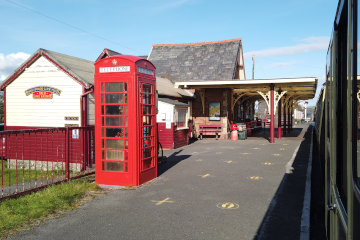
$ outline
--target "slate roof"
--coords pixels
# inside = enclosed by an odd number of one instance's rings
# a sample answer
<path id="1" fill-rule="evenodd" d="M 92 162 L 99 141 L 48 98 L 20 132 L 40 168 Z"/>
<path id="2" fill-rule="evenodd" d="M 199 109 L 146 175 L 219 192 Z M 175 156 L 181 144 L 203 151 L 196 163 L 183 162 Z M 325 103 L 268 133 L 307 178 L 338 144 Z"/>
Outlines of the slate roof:
<path id="1" fill-rule="evenodd" d="M 35 52 L 28 60 L 15 70 L 13 74 L 3 81 L 3 83 L 0 88 L 2 90 L 14 80 L 28 67 L 33 63 L 40 57 L 43 56 L 63 70 L 67 74 L 86 88 L 91 88 L 94 83 L 94 63 L 91 61 L 59 53 L 40 48 L 40 49 Z"/>
<path id="2" fill-rule="evenodd" d="M 148 58 L 156 67 L 156 75 L 160 77 L 165 77 L 174 81 L 209 80 L 230 79 L 234 79 L 237 66 L 237 61 L 239 52 L 241 49 L 241 39 L 232 39 L 223 41 L 213 42 L 180 44 L 159 44 L 153 45 L 152 49 Z"/>
<path id="3" fill-rule="evenodd" d="M 184 103 L 180 102 L 167 98 L 158 98 L 158 100 L 163 102 L 177 106 L 189 107 L 189 104 Z"/>
<path id="4" fill-rule="evenodd" d="M 157 77 L 156 78 L 156 86 L 159 96 L 167 96 L 171 97 L 180 98 L 184 97 L 193 98 L 193 94 L 187 91 L 180 88 L 176 88 L 174 87 L 174 83 L 168 79 Z"/>
<path id="5" fill-rule="evenodd" d="M 96 62 L 104 58 L 118 55 L 122 55 L 121 53 L 114 51 L 110 49 L 104 48 L 103 52 L 99 55 L 95 62 Z"/>

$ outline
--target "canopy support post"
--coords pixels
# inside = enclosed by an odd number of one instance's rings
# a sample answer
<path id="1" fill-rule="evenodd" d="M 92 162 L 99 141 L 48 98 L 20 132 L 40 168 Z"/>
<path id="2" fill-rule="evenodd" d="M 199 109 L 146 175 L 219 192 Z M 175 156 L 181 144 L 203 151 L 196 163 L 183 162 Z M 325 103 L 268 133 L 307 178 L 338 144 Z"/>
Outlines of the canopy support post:
<path id="1" fill-rule="evenodd" d="M 274 84 L 270 84 L 270 118 L 270 143 L 274 143 L 275 141 L 275 126 L 274 121 L 275 109 L 274 88 Z"/>

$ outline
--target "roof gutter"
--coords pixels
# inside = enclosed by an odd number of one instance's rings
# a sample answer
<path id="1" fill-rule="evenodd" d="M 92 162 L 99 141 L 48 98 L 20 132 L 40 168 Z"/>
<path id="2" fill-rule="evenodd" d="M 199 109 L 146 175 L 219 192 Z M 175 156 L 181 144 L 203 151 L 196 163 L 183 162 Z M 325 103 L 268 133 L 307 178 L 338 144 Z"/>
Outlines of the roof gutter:
<path id="1" fill-rule="evenodd" d="M 86 92 L 85 92 L 80 96 L 83 97 L 84 97 L 89 94 L 94 92 L 94 87 L 92 86 L 90 90 Z M 85 91 L 85 88 L 84 89 Z"/>

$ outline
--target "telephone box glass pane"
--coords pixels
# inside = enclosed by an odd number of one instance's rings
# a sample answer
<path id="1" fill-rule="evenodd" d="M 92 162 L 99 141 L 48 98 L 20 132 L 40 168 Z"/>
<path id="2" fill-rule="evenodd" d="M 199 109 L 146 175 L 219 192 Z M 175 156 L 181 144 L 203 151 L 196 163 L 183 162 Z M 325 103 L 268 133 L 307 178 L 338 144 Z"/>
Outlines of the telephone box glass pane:
<path id="1" fill-rule="evenodd" d="M 143 87 L 143 93 L 151 93 L 152 91 L 152 86 L 149 84 L 144 84 Z"/>
<path id="2" fill-rule="evenodd" d="M 113 171 L 124 172 L 125 168 L 124 162 L 106 162 L 106 170 L 109 171 Z"/>
<path id="3" fill-rule="evenodd" d="M 123 118 L 121 117 L 106 117 L 106 126 L 122 126 L 123 124 Z"/>
<path id="4" fill-rule="evenodd" d="M 143 114 L 151 114 L 151 106 L 144 106 L 143 109 Z"/>
<path id="5" fill-rule="evenodd" d="M 151 144 L 151 139 L 149 138 L 144 138 L 143 142 L 144 140 L 144 147 L 149 147 Z"/>
<path id="6" fill-rule="evenodd" d="M 107 94 L 106 96 L 105 94 L 106 102 L 104 103 L 123 103 L 123 95 L 121 94 Z"/>
<path id="7" fill-rule="evenodd" d="M 113 137 L 120 138 L 124 137 L 124 132 L 125 132 L 123 128 L 106 128 L 106 137 Z"/>
<path id="8" fill-rule="evenodd" d="M 116 151 L 107 150 L 106 153 L 106 160 L 124 160 L 124 151 L 120 151 L 116 150 Z"/>
<path id="9" fill-rule="evenodd" d="M 151 104 L 151 95 L 145 94 L 144 94 L 142 99 L 143 99 L 142 103 L 145 104 Z"/>
<path id="10" fill-rule="evenodd" d="M 146 148 L 148 149 L 144 149 L 144 156 L 142 157 L 147 158 L 151 157 L 151 148 Z"/>
<path id="11" fill-rule="evenodd" d="M 106 139 L 106 148 L 109 149 L 123 149 L 124 147 L 124 140 L 122 139 Z"/>
<path id="12" fill-rule="evenodd" d="M 123 83 L 119 82 L 115 83 L 105 83 L 105 92 L 123 92 Z"/>
<path id="13" fill-rule="evenodd" d="M 109 106 L 106 106 L 106 115 L 122 115 L 123 113 L 123 106 L 113 105 Z"/>

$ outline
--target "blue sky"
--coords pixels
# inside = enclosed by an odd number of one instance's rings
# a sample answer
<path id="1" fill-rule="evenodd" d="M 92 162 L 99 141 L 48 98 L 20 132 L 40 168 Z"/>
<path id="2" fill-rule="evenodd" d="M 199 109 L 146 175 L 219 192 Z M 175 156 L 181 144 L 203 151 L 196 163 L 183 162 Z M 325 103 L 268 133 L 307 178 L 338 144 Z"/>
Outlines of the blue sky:
<path id="1" fill-rule="evenodd" d="M 337 6 L 337 0 L 260 0 L 256 1 L 238 0 L 234 1 L 192 0 L 176 0 L 172 1 L 160 0 L 136 0 L 130 1 L 120 0 L 116 1 L 110 0 L 61 0 L 55 1 L 33 0 L 0 0 L 0 66 L 0 80 L 5 79 L 14 69 L 39 48 L 43 48 L 94 61 L 105 47 L 125 54 L 138 55 L 148 55 L 153 44 L 162 43 L 182 43 L 216 41 L 242 37 L 245 62 L 246 78 L 252 78 L 252 65 L 251 56 L 255 54 L 255 78 L 306 77 L 319 77 L 319 86 L 324 82 L 326 53 Z M 309 105 L 314 105 L 316 100 L 312 100 Z"/>

